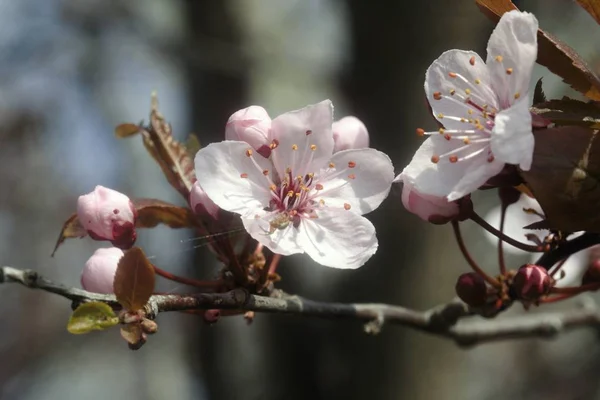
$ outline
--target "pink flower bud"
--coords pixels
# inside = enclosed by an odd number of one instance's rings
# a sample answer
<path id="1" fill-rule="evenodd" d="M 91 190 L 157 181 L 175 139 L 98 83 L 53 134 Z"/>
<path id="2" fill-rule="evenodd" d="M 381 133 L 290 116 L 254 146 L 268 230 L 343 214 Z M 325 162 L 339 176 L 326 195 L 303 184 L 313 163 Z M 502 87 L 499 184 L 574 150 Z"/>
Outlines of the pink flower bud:
<path id="1" fill-rule="evenodd" d="M 125 249 L 129 248 L 135 243 L 136 237 L 135 224 L 137 213 L 129 198 L 125 195 L 119 192 L 100 186 L 96 186 L 95 191 L 79 197 L 77 210 L 78 218 L 82 225 L 88 232 L 91 237 L 96 240 L 109 240 L 114 246 Z"/>
<path id="2" fill-rule="evenodd" d="M 89 258 L 84 267 L 81 277 L 81 285 L 85 290 L 98 293 L 113 293 L 113 283 L 119 260 L 125 255 L 122 250 L 113 246 L 112 248 L 101 248 L 96 250 L 93 255 Z"/>
<path id="3" fill-rule="evenodd" d="M 231 115 L 226 125 L 225 136 L 226 140 L 244 141 L 251 145 L 259 153 L 265 157 L 269 157 L 271 150 L 269 146 L 270 142 L 269 136 L 269 132 L 271 128 L 271 119 L 265 109 L 259 106 L 251 106 L 240 110 Z"/>
<path id="4" fill-rule="evenodd" d="M 555 282 L 553 278 L 549 276 L 547 270 L 539 266 L 531 264 L 527 264 L 520 267 L 513 279 L 512 287 L 517 297 L 522 300 L 529 301 L 536 301 L 542 296 L 548 294 Z"/>
<path id="5" fill-rule="evenodd" d="M 402 193 L 402 202 L 405 208 L 410 212 L 418 216 L 424 220 L 436 224 L 444 224 L 459 216 L 460 212 L 460 206 L 455 202 L 448 202 L 445 197 L 439 197 L 428 195 L 424 195 L 420 193 L 408 182 L 404 182 Z"/>
<path id="6" fill-rule="evenodd" d="M 201 215 L 205 215 L 207 214 L 211 216 L 215 219 L 217 219 L 219 211 L 219 207 L 211 200 L 201 186 L 196 182 L 193 186 L 190 195 L 190 204 L 195 214 Z"/>
<path id="7" fill-rule="evenodd" d="M 217 322 L 220 318 L 221 314 L 221 310 L 217 309 L 208 309 L 210 310 L 206 310 L 203 316 L 204 321 L 208 324 L 213 324 Z"/>
<path id="8" fill-rule="evenodd" d="M 587 261 L 587 268 L 582 278 L 582 284 L 600 283 L 600 245 L 596 245 L 589 248 L 589 255 Z M 574 257 L 572 255 L 570 259 Z"/>
<path id="9" fill-rule="evenodd" d="M 369 135 L 366 126 L 357 118 L 353 116 L 346 116 L 338 121 L 334 122 L 332 126 L 334 145 L 334 153 L 342 150 L 368 148 L 369 146 Z"/>
<path id="10" fill-rule="evenodd" d="M 479 274 L 472 272 L 466 273 L 459 276 L 455 288 L 458 297 L 468 305 L 472 307 L 480 307 L 486 304 L 487 298 L 487 286 L 484 279 Z"/>

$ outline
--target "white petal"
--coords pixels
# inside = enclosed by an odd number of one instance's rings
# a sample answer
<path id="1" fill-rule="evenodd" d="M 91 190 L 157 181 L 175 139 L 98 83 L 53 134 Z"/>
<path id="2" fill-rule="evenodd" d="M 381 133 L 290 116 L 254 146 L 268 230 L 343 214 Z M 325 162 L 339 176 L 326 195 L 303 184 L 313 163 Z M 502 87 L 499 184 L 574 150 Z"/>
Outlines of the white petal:
<path id="1" fill-rule="evenodd" d="M 454 187 L 452 191 L 447 197 L 448 201 L 453 201 L 461 198 L 468 194 L 473 192 L 483 185 L 486 181 L 495 176 L 503 169 L 505 163 L 496 159 L 489 163 L 485 157 L 477 157 L 475 160 L 469 167 L 464 175 Z"/>
<path id="2" fill-rule="evenodd" d="M 334 143 L 332 130 L 333 116 L 333 106 L 329 99 L 316 104 L 308 106 L 302 109 L 286 113 L 279 116 L 272 121 L 271 137 L 279 142 L 278 147 L 273 150 L 272 155 L 273 161 L 280 175 L 284 177 L 286 168 L 291 168 L 294 176 L 303 175 L 309 172 L 316 172 L 314 165 L 318 168 L 330 159 L 333 152 Z M 311 150 L 311 145 L 316 145 L 315 150 Z"/>
<path id="3" fill-rule="evenodd" d="M 534 148 L 534 137 L 532 133 L 532 120 L 526 99 L 522 99 L 509 108 L 500 112 L 495 119 L 495 125 L 492 132 L 491 139 L 491 146 L 492 152 L 497 159 L 510 164 L 519 165 L 522 170 L 530 170 Z"/>
<path id="4" fill-rule="evenodd" d="M 409 165 L 405 168 L 398 178 L 404 182 L 409 182 L 419 192 L 425 195 L 444 197 L 449 195 L 473 165 L 478 162 L 478 157 L 452 164 L 450 164 L 446 159 L 436 164 L 431 161 L 431 157 L 449 152 L 464 144 L 459 141 L 448 141 L 440 136 L 433 136 L 425 140 L 415 154 Z M 483 159 L 487 160 L 486 155 Z"/>
<path id="5" fill-rule="evenodd" d="M 249 210 L 260 209 L 268 205 L 271 197 L 268 178 L 263 175 L 263 170 L 273 170 L 273 166 L 269 160 L 257 154 L 248 143 L 235 141 L 225 141 L 211 144 L 201 149 L 195 156 L 195 169 L 198 182 L 212 201 L 222 209 L 240 214 L 246 214 Z M 247 150 L 252 150 L 252 156 L 247 156 Z"/>
<path id="6" fill-rule="evenodd" d="M 350 205 L 351 210 L 359 214 L 367 213 L 376 209 L 387 196 L 394 178 L 394 170 L 391 161 L 387 155 L 374 149 L 357 149 L 341 151 L 335 154 L 330 161 L 335 165 L 335 171 L 330 180 L 326 175 L 315 181 L 323 185 L 323 190 L 319 192 L 318 200 L 323 199 L 328 207 L 344 208 L 345 204 Z"/>
<path id="7" fill-rule="evenodd" d="M 425 91 L 435 117 L 448 129 L 469 129 L 464 123 L 439 116 L 441 115 L 468 119 L 474 116 L 467 113 L 472 108 L 465 103 L 464 99 L 471 97 L 473 101 L 481 106 L 485 104 L 492 107 L 497 107 L 496 97 L 491 88 L 488 70 L 484 62 L 474 51 L 450 50 L 445 52 L 431 64 L 426 73 Z M 441 99 L 436 100 L 434 93 L 441 94 Z M 458 74 L 453 78 L 448 74 Z M 455 91 L 453 96 L 450 91 Z M 474 61 L 472 66 L 470 60 Z"/>
<path id="8" fill-rule="evenodd" d="M 359 215 L 349 211 L 334 209 L 323 209 L 318 211 L 318 218 L 312 219 L 306 219 L 301 222 L 299 227 L 300 231 L 298 238 L 304 251 L 315 261 L 324 266 L 343 269 L 355 269 L 361 266 L 376 252 L 378 245 L 374 227 L 370 221 Z"/>
<path id="9" fill-rule="evenodd" d="M 270 234 L 270 224 L 264 217 L 267 213 L 260 209 L 256 209 L 254 213 L 251 212 L 242 218 L 243 225 L 250 235 L 256 240 L 277 254 L 288 255 L 304 252 L 298 243 L 299 230 L 291 225 L 283 229 L 276 229 Z"/>
<path id="10" fill-rule="evenodd" d="M 537 55 L 537 39 L 538 21 L 531 13 L 511 11 L 504 14 L 490 37 L 487 48 L 487 64 L 490 71 L 493 87 L 499 98 L 501 108 L 505 108 L 514 103 L 516 93 L 523 97 L 527 97 L 532 71 Z M 509 68 L 511 73 L 506 73 Z"/>

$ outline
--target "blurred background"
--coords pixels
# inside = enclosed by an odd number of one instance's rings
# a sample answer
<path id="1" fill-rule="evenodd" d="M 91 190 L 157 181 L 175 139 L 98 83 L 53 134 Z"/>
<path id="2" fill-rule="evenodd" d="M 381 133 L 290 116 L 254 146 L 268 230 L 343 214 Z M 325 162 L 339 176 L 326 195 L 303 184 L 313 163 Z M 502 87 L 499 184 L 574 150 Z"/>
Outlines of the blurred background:
<path id="1" fill-rule="evenodd" d="M 141 140 L 116 140 L 112 131 L 119 122 L 138 122 L 148 117 L 151 92 L 157 89 L 162 110 L 180 140 L 195 131 L 203 144 L 223 139 L 225 122 L 234 111 L 255 103 L 264 106 L 272 116 L 330 97 L 336 107 L 336 119 L 352 113 L 362 119 L 370 130 L 372 147 L 387 151 L 400 172 L 422 140 L 414 135 L 415 127 L 434 128 L 423 94 L 424 72 L 431 62 L 449 48 L 476 49 L 482 56 L 493 25 L 480 13 L 472 0 L 383 1 L 347 0 L 0 0 L 0 252 L 2 265 L 36 269 L 56 281 L 77 287 L 82 266 L 99 244 L 88 239 L 68 241 L 53 258 L 49 257 L 63 221 L 74 211 L 77 197 L 100 184 L 137 197 L 153 197 L 184 204 L 143 149 Z M 15 285 L 0 285 L 0 400 L 49 399 L 503 399 L 600 399 L 600 341 L 592 330 L 569 333 L 554 341 L 520 340 L 461 350 L 451 342 L 399 327 L 386 326 L 380 336 L 366 336 L 355 322 L 303 319 L 280 315 L 258 315 L 251 327 L 240 317 L 226 319 L 207 327 L 199 317 L 173 313 L 159 316 L 160 331 L 137 353 L 129 350 L 116 329 L 74 337 L 64 329 L 71 310 L 68 300 Z M 396 187 L 382 207 L 368 216 L 378 228 L 379 252 L 357 272 L 321 268 L 305 256 L 287 257 L 279 269 L 284 290 L 314 299 L 347 302 L 384 302 L 424 309 L 452 299 L 456 276 L 468 269 L 458 253 L 450 228 L 429 226 L 403 210 Z M 522 0 L 518 6 L 536 14 L 542 27 L 569 43 L 598 70 L 600 66 L 600 28 L 570 0 Z M 138 242 L 161 268 L 187 276 L 203 275 L 217 268 L 208 251 L 181 241 L 194 233 L 161 228 L 140 233 Z M 464 226 L 468 245 L 490 272 L 497 268 L 494 247 L 476 226 Z M 543 77 L 548 98 L 574 94 L 544 68 L 536 68 L 533 78 Z M 478 210 L 485 214 L 495 205 L 494 193 L 482 193 L 475 198 Z M 161 291 L 184 292 L 185 287 L 161 281 Z M 509 258 L 514 268 L 525 260 L 514 254 Z M 518 306 L 506 314 L 523 313 Z"/>

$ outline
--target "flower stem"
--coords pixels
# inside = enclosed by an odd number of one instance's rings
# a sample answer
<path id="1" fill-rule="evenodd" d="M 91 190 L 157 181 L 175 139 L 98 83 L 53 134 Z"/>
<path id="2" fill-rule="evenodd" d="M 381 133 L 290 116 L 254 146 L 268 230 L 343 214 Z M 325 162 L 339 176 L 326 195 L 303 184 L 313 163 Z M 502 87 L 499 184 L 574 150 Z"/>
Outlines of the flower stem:
<path id="1" fill-rule="evenodd" d="M 575 287 L 554 287 L 551 289 L 551 293 L 574 295 L 589 291 L 594 291 L 600 289 L 600 283 L 596 282 L 592 283 L 583 285 Z"/>
<path id="2" fill-rule="evenodd" d="M 267 276 L 269 276 L 276 273 L 276 271 L 278 264 L 282 257 L 282 255 L 278 254 L 274 254 L 274 255 L 270 263 Z"/>
<path id="3" fill-rule="evenodd" d="M 482 277 L 491 285 L 495 287 L 499 287 L 501 286 L 500 282 L 486 274 L 478 265 L 473 259 L 467 249 L 464 243 L 460 229 L 459 222 L 453 220 L 452 223 L 453 230 L 459 247 L 464 257 L 472 269 L 478 274 Z"/>
<path id="4" fill-rule="evenodd" d="M 562 267 L 565 263 L 567 261 L 568 257 L 559 262 L 552 270 L 549 274 L 551 276 L 549 277 L 554 277 L 556 274 Z"/>
<path id="5" fill-rule="evenodd" d="M 153 265 L 155 273 L 160 276 L 169 280 L 180 283 L 200 288 L 215 288 L 220 286 L 224 283 L 222 280 L 208 281 L 203 281 L 182 277 L 178 276 L 166 271 L 159 268 Z"/>
<path id="6" fill-rule="evenodd" d="M 541 252 L 544 250 L 539 246 L 535 246 L 523 243 L 508 236 L 492 226 L 475 212 L 473 212 L 470 217 L 470 219 L 495 236 L 519 249 L 530 252 Z"/>
<path id="7" fill-rule="evenodd" d="M 539 300 L 540 303 L 544 303 L 544 304 L 557 302 L 560 301 L 568 299 L 574 296 L 573 294 L 560 294 L 555 296 L 543 298 Z"/>
<path id="8" fill-rule="evenodd" d="M 500 274 L 504 276 L 506 273 L 507 268 L 506 267 L 503 248 L 503 239 L 499 237 L 498 242 L 498 259 L 500 271 Z M 504 234 L 504 230 L 506 215 L 507 205 L 503 203 L 501 206 L 501 216 L 500 225 L 499 229 L 501 234 Z"/>

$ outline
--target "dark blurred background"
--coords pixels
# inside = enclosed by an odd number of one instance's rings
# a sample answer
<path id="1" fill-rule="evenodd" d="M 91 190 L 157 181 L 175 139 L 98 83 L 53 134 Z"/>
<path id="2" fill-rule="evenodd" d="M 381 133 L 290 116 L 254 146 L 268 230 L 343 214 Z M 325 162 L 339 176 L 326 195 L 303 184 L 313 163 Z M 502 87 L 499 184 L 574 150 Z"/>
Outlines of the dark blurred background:
<path id="1" fill-rule="evenodd" d="M 372 146 L 389 153 L 399 173 L 421 141 L 413 134 L 416 127 L 435 127 L 425 105 L 422 85 L 426 68 L 442 52 L 451 48 L 475 49 L 485 58 L 485 47 L 493 26 L 470 0 L 382 1 L 347 0 L 0 0 L 0 263 L 37 270 L 57 281 L 77 286 L 83 264 L 99 244 L 88 239 L 68 241 L 53 258 L 49 257 L 62 222 L 75 208 L 77 197 L 101 184 L 137 197 L 154 197 L 183 204 L 144 150 L 140 140 L 116 140 L 112 130 L 117 123 L 147 119 L 151 92 L 157 89 L 163 114 L 172 122 L 177 139 L 195 131 L 203 144 L 223 139 L 225 122 L 232 112 L 252 104 L 263 105 L 272 116 L 329 98 L 333 100 L 337 119 L 350 113 L 362 119 L 370 130 Z M 64 329 L 71 309 L 63 298 L 4 284 L 0 288 L 0 399 L 369 399 L 600 399 L 600 344 L 592 331 L 573 332 L 555 341 L 514 341 L 461 350 L 451 342 L 399 327 L 386 327 L 378 337 L 366 336 L 358 323 L 307 319 L 276 315 L 258 315 L 251 327 L 240 317 L 225 319 L 210 328 L 199 317 L 172 313 L 158 317 L 160 331 L 138 352 L 129 351 L 116 330 L 74 337 Z M 459 256 L 448 227 L 430 227 L 402 209 L 397 187 L 382 207 L 369 216 L 378 229 L 379 251 L 367 265 L 356 271 L 338 271 L 316 265 L 306 256 L 288 257 L 280 267 L 282 289 L 314 299 L 350 302 L 385 302 L 424 309 L 453 298 L 454 279 L 468 268 Z M 572 0 L 520 0 L 521 8 L 536 13 L 542 26 L 576 48 L 596 69 L 600 64 L 600 29 Z M 163 269 L 190 276 L 209 273 L 217 267 L 206 250 L 181 241 L 193 233 L 160 228 L 140 233 L 139 243 Z M 496 268 L 493 248 L 478 229 L 467 224 L 466 237 L 475 255 L 492 271 Z M 574 94 L 544 68 L 536 68 L 535 79 L 543 76 L 548 97 Z M 477 196 L 477 206 L 484 213 L 494 205 L 493 192 Z M 160 289 L 177 293 L 186 288 L 162 281 Z M 516 307 L 507 314 L 524 312 Z M 523 261 L 511 256 L 515 266 Z"/>

